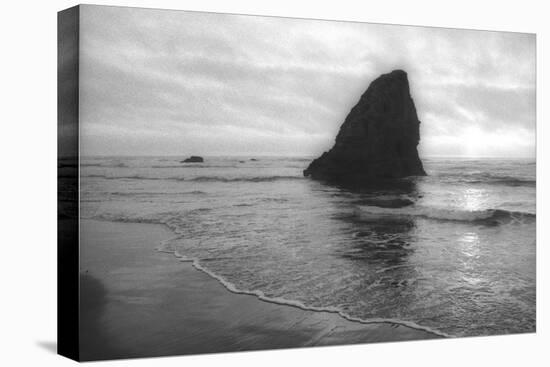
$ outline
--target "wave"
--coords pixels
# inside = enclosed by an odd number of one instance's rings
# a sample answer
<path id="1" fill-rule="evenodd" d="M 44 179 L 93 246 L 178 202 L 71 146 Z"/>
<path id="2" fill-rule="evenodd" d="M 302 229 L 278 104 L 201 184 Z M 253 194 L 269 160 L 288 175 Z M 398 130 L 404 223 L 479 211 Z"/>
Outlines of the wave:
<path id="1" fill-rule="evenodd" d="M 534 223 L 537 215 L 530 213 L 504 210 L 500 209 L 472 210 L 451 209 L 431 207 L 415 206 L 399 208 L 385 208 L 374 206 L 359 206 L 356 213 L 361 219 L 372 220 L 382 219 L 385 220 L 400 220 L 412 217 L 419 217 L 436 220 L 448 221 L 469 222 L 481 224 L 494 225 L 511 223 L 516 224 Z"/>
<path id="2" fill-rule="evenodd" d="M 237 166 L 233 165 L 219 165 L 191 164 L 193 165 L 185 164 L 181 164 L 177 165 L 153 165 L 149 167 L 154 168 L 185 168 L 189 169 L 192 168 L 192 169 L 199 168 L 238 168 Z M 240 165 L 239 168 L 241 167 Z"/>
<path id="3" fill-rule="evenodd" d="M 300 176 L 269 176 L 247 177 L 237 177 L 229 178 L 217 176 L 200 176 L 188 180 L 190 181 L 203 182 L 270 182 L 282 180 L 297 180 L 304 178 Z"/>
<path id="4" fill-rule="evenodd" d="M 122 163 L 111 164 L 95 163 L 81 163 L 80 166 L 83 167 L 97 167 L 116 168 L 127 168 L 128 166 L 126 164 Z"/>
<path id="5" fill-rule="evenodd" d="M 480 179 L 478 180 L 468 180 L 467 183 L 481 184 L 485 183 L 496 184 L 515 187 L 518 186 L 523 186 L 536 187 L 536 180 L 522 179 L 507 176 L 503 176 L 499 178 L 494 178 L 487 180 Z"/>
<path id="6" fill-rule="evenodd" d="M 226 183 L 235 182 L 270 182 L 282 180 L 297 180 L 304 178 L 300 176 L 268 176 L 246 177 L 236 177 L 206 176 L 200 176 L 188 179 L 187 180 L 183 177 L 156 177 L 136 175 L 124 176 L 113 176 L 98 174 L 80 175 L 84 178 L 98 178 L 110 180 L 155 180 L 178 181 L 203 182 L 222 182 Z"/>
<path id="7" fill-rule="evenodd" d="M 291 300 L 279 297 L 272 297 L 265 295 L 265 293 L 259 290 L 252 290 L 240 289 L 222 276 L 214 272 L 203 265 L 198 258 L 186 257 L 168 244 L 172 241 L 182 237 L 177 235 L 176 237 L 163 241 L 157 249 L 157 251 L 172 254 L 182 262 L 190 262 L 193 267 L 218 281 L 229 291 L 236 294 L 252 295 L 265 302 L 298 308 L 305 311 L 322 312 L 337 314 L 341 317 L 352 322 L 364 324 L 388 324 L 399 325 L 433 334 L 442 337 L 453 337 L 453 336 L 429 327 L 420 325 L 413 322 L 404 320 L 387 318 L 374 318 L 364 319 L 352 316 L 346 313 L 340 308 L 331 306 L 325 307 L 309 306 L 297 300 Z"/>
<path id="8" fill-rule="evenodd" d="M 118 164 L 109 165 L 105 165 L 105 167 L 122 168 L 127 168 L 128 166 L 126 164 L 122 163 L 116 163 Z"/>
<path id="9" fill-rule="evenodd" d="M 400 208 L 409 206 L 414 204 L 414 202 L 411 198 L 398 196 L 380 195 L 379 197 L 362 199 L 361 198 L 360 203 L 368 206 L 372 206 L 386 208 Z"/>
<path id="10" fill-rule="evenodd" d="M 199 190 L 191 190 L 193 191 L 173 192 L 146 192 L 142 191 L 136 192 L 111 192 L 110 195 L 117 196 L 125 197 L 146 196 L 167 196 L 190 195 L 207 195 L 207 193 L 203 191 Z"/>
<path id="11" fill-rule="evenodd" d="M 483 172 L 475 172 L 470 174 L 452 173 L 443 173 L 436 175 L 436 176 L 446 180 L 462 183 L 475 184 L 489 184 L 509 186 L 523 186 L 536 187 L 536 180 L 531 178 L 524 178 L 506 175 L 501 175 Z"/>
<path id="12" fill-rule="evenodd" d="M 182 164 L 178 165 L 152 165 L 151 168 L 206 168 L 209 166 L 199 166 L 201 165 L 190 166 L 180 165 Z"/>
<path id="13" fill-rule="evenodd" d="M 86 175 L 81 175 L 82 178 L 98 178 L 110 180 L 116 180 L 120 179 L 129 180 L 180 180 L 180 181 L 184 180 L 184 178 L 176 177 L 168 178 L 156 177 L 142 176 L 138 175 L 122 176 L 113 176 L 98 174 L 90 174 Z"/>
<path id="14" fill-rule="evenodd" d="M 309 162 L 315 159 L 315 157 L 296 157 L 294 158 L 288 158 L 289 161 L 302 162 Z"/>

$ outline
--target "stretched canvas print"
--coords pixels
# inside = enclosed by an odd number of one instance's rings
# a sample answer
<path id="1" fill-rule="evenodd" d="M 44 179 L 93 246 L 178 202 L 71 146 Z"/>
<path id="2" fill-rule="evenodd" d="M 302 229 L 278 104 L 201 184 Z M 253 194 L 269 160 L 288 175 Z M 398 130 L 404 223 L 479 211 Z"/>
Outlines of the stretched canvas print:
<path id="1" fill-rule="evenodd" d="M 103 6 L 81 5 L 58 13 L 58 103 L 59 353 L 78 360 L 142 357 L 524 333 L 536 332 L 535 34 L 531 34 Z"/>

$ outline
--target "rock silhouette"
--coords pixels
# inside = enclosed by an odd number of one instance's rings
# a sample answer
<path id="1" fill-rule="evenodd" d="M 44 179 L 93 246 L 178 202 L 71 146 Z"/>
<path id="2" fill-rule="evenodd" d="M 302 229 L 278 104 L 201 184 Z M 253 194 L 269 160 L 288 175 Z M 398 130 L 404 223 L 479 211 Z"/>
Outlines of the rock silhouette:
<path id="1" fill-rule="evenodd" d="M 180 162 L 183 163 L 197 163 L 204 162 L 204 159 L 202 157 L 198 156 L 191 156 L 191 157 L 186 159 Z"/>
<path id="2" fill-rule="evenodd" d="M 419 140 L 419 123 L 415 106 L 410 94 L 406 71 L 395 70 L 387 74 L 382 75 L 373 81 L 347 116 L 339 131 L 332 149 L 311 162 L 304 175 L 315 179 L 340 182 L 371 182 L 380 179 L 392 179 L 418 175 L 426 175 L 417 151 Z"/>

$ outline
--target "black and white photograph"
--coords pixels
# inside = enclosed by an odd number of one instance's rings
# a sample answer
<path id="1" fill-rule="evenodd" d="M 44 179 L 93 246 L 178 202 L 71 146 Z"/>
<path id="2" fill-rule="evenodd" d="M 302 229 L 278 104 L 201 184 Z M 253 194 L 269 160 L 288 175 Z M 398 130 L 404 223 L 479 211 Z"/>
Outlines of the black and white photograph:
<path id="1" fill-rule="evenodd" d="M 536 333 L 536 36 L 531 33 L 507 32 L 105 6 L 81 5 L 59 14 L 58 186 L 60 242 L 78 226 L 79 360 L 96 360 L 514 334 Z"/>

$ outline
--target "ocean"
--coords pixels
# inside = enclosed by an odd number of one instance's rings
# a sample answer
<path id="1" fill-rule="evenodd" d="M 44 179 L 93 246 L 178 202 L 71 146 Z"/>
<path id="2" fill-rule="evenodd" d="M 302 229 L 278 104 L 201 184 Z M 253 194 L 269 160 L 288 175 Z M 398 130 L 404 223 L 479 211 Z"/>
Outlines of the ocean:
<path id="1" fill-rule="evenodd" d="M 313 157 L 205 157 L 205 163 L 180 163 L 186 157 L 90 157 L 81 159 L 80 180 L 81 217 L 108 221 L 157 223 L 166 225 L 175 235 L 170 240 L 151 245 L 151 250 L 173 252 L 175 261 L 192 261 L 195 266 L 218 280 L 231 291 L 255 295 L 264 300 L 308 309 L 334 312 L 357 322 L 391 322 L 430 331 L 445 336 L 468 336 L 534 332 L 536 321 L 536 165 L 533 159 L 507 159 L 423 158 L 428 176 L 403 179 L 394 184 L 360 190 L 329 185 L 303 177 L 302 173 Z"/>

